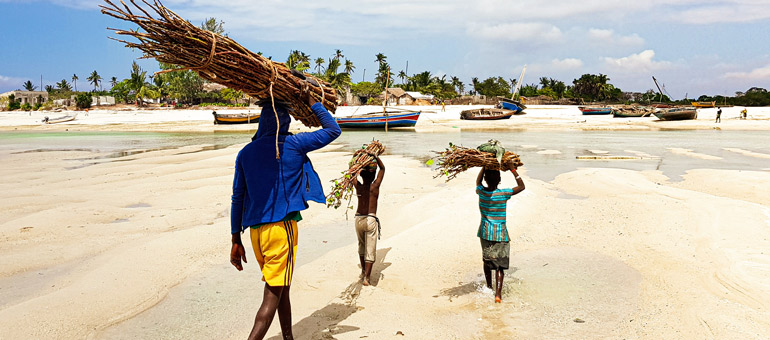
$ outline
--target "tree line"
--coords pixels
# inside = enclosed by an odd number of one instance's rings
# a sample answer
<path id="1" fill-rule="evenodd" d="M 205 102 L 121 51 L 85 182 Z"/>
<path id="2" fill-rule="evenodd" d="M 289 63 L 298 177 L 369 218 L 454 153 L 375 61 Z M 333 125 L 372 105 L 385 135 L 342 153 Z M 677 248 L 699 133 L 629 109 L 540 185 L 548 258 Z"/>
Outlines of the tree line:
<path id="1" fill-rule="evenodd" d="M 603 74 L 585 74 L 569 83 L 548 77 L 541 77 L 537 83 L 520 84 L 520 92 L 513 93 L 519 80 L 495 76 L 481 80 L 474 76 L 467 86 L 457 76 L 433 75 L 429 70 L 409 75 L 403 70 L 396 72 L 392 70 L 384 53 L 376 53 L 374 61 L 378 66 L 372 82 L 364 81 L 353 83 L 351 75 L 356 68 L 353 62 L 345 58 L 342 50 L 336 49 L 329 58 L 320 57 L 314 58 L 299 50 L 291 50 L 284 64 L 290 69 L 308 73 L 329 83 L 342 94 L 349 93 L 360 98 L 365 102 L 373 102 L 388 86 L 432 95 L 439 100 L 450 100 L 466 95 L 481 95 L 489 97 L 504 97 L 521 96 L 530 98 L 540 96 L 555 100 L 568 99 L 575 102 L 637 103 L 659 102 L 681 104 L 690 104 L 688 99 L 673 101 L 667 96 L 651 89 L 643 93 L 627 93 L 610 83 L 610 78 Z M 227 88 L 216 91 L 204 91 L 205 81 L 195 72 L 190 70 L 165 72 L 150 76 L 134 61 L 128 78 L 120 80 L 112 76 L 109 81 L 110 89 L 105 91 L 102 77 L 95 69 L 86 79 L 91 88 L 90 95 L 113 95 L 117 102 L 143 104 L 146 99 L 161 99 L 165 102 L 177 105 L 192 105 L 204 103 L 214 103 L 218 105 L 244 105 L 248 98 L 240 91 Z M 770 94 L 765 89 L 754 87 L 744 92 L 738 92 L 735 97 L 701 95 L 697 101 L 714 101 L 727 105 L 770 105 Z M 43 88 L 49 93 L 49 99 L 69 98 L 74 94 L 78 94 L 78 76 L 74 73 L 69 82 L 65 79 Z M 225 36 L 224 22 L 209 17 L 199 26 L 204 29 Z M 24 90 L 33 91 L 38 88 L 30 81 L 23 83 Z M 163 71 L 172 70 L 178 66 L 160 63 L 159 68 Z"/>

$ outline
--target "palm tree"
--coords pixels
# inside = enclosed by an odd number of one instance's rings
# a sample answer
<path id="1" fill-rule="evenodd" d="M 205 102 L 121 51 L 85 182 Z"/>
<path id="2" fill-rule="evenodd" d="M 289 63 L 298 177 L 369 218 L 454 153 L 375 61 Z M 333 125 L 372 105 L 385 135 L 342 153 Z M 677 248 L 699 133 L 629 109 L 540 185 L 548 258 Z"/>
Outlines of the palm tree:
<path id="1" fill-rule="evenodd" d="M 407 78 L 407 75 L 404 70 L 401 70 L 398 75 L 399 76 L 396 76 L 402 80 L 402 84 L 404 84 L 404 79 Z"/>
<path id="2" fill-rule="evenodd" d="M 478 92 L 478 83 L 479 85 L 478 77 L 473 77 L 472 80 L 472 82 L 474 94 L 477 94 Z"/>
<path id="3" fill-rule="evenodd" d="M 100 85 L 102 78 L 97 72 L 95 69 L 87 79 L 90 83 L 94 85 L 94 91 L 96 91 L 98 86 Z"/>
<path id="4" fill-rule="evenodd" d="M 319 58 L 315 59 L 316 70 L 318 74 L 321 74 L 321 70 L 323 65 L 325 61 L 325 59 L 321 57 L 317 57 Z"/>
<path id="5" fill-rule="evenodd" d="M 33 85 L 33 83 L 29 80 L 24 83 L 23 84 L 23 88 L 28 91 L 35 91 L 37 87 Z"/>
<path id="6" fill-rule="evenodd" d="M 454 76 L 452 77 L 451 78 L 451 84 L 453 88 L 455 88 L 458 93 L 461 94 L 463 93 L 464 87 L 462 83 L 459 79 L 458 77 Z"/>
<path id="7" fill-rule="evenodd" d="M 51 85 L 46 85 L 44 88 L 46 92 L 50 93 L 49 94 L 53 92 L 54 91 L 54 87 Z"/>
<path id="8" fill-rule="evenodd" d="M 71 91 L 72 89 L 71 85 L 64 79 L 62 79 L 62 81 L 56 84 L 57 88 L 63 91 Z"/>
<path id="9" fill-rule="evenodd" d="M 345 59 L 345 73 L 346 73 L 350 74 L 355 68 L 355 67 L 352 61 Z"/>
<path id="10" fill-rule="evenodd" d="M 116 86 L 118 82 L 117 83 L 117 78 L 113 76 L 114 77 L 111 77 L 110 83 L 111 87 L 115 87 Z"/>
<path id="11" fill-rule="evenodd" d="M 380 66 L 386 61 L 387 57 L 382 53 L 378 53 L 376 56 L 376 60 L 375 60 Z"/>
<path id="12" fill-rule="evenodd" d="M 79 79 L 77 75 L 75 74 L 73 74 L 72 78 L 71 78 L 74 84 L 75 90 L 76 93 L 77 91 L 77 80 Z"/>
<path id="13" fill-rule="evenodd" d="M 339 59 L 344 57 L 343 53 L 342 55 L 342 50 L 338 49 L 336 49 L 334 57 L 335 59 L 339 60 Z"/>
<path id="14" fill-rule="evenodd" d="M 156 91 L 152 90 L 150 86 L 146 82 L 146 71 L 143 71 L 135 61 L 134 61 L 132 65 L 132 69 L 129 80 L 129 86 L 131 89 L 136 91 L 136 98 L 138 107 L 143 105 L 143 98 L 157 98 L 160 94 Z"/>

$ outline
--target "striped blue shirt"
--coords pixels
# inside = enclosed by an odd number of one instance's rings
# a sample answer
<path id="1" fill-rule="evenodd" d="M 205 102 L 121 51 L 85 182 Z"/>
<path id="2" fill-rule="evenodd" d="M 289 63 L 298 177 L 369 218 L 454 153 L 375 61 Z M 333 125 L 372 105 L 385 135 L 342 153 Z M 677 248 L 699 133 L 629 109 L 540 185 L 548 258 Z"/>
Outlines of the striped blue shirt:
<path id="1" fill-rule="evenodd" d="M 502 242 L 506 242 L 510 241 L 506 224 L 506 213 L 507 201 L 513 196 L 513 189 L 497 189 L 493 191 L 486 191 L 483 186 L 479 185 L 476 189 L 479 199 L 479 207 L 481 215 L 481 220 L 477 236 L 488 241 Z"/>

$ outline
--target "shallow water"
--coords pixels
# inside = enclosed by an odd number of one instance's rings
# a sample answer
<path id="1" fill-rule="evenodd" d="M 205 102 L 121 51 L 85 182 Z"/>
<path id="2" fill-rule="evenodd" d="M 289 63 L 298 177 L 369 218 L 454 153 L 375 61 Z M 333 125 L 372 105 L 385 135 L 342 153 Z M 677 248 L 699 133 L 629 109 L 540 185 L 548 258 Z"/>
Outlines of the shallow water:
<path id="1" fill-rule="evenodd" d="M 410 130 L 376 131 L 346 131 L 335 141 L 351 152 L 374 139 L 379 140 L 387 147 L 386 154 L 401 155 L 425 161 L 435 156 L 434 151 L 444 150 L 451 143 L 468 147 L 474 147 L 491 139 L 498 139 L 509 150 L 519 154 L 530 177 L 549 181 L 559 174 L 586 167 L 615 168 L 635 170 L 659 170 L 676 182 L 687 170 L 702 168 L 766 171 L 770 168 L 770 158 L 754 157 L 725 149 L 729 148 L 749 151 L 770 156 L 770 132 L 758 131 L 728 131 L 712 130 L 676 131 L 460 131 L 452 132 L 418 133 Z M 206 145 L 199 150 L 185 152 L 200 152 L 248 142 L 252 133 L 238 132 L 214 133 L 142 133 L 120 132 L 35 132 L 31 133 L 1 132 L 0 137 L 0 153 L 77 151 L 90 152 L 92 156 L 77 158 L 86 166 L 94 164 L 94 160 L 120 161 L 124 157 L 140 153 L 178 148 L 193 145 Z M 577 159 L 581 157 L 606 157 L 629 156 L 637 159 Z"/>

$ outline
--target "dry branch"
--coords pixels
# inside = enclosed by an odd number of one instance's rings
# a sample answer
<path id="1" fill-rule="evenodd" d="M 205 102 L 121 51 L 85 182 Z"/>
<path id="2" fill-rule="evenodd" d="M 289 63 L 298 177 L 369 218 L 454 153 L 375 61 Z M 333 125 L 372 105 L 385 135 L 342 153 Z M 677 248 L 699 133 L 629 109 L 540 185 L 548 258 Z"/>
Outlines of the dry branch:
<path id="1" fill-rule="evenodd" d="M 477 150 L 454 145 L 450 143 L 450 147 L 441 152 L 436 152 L 438 159 L 438 169 L 439 173 L 433 177 L 447 176 L 446 181 L 452 180 L 459 174 L 473 167 L 483 167 L 494 170 L 501 170 L 501 164 L 496 159 L 494 154 Z M 515 169 L 523 165 L 518 155 L 507 150 L 502 157 L 502 169 L 508 169 L 512 163 Z"/>
<path id="2" fill-rule="evenodd" d="M 165 7 L 158 0 L 141 0 L 147 6 L 143 8 L 134 0 L 130 0 L 132 7 L 121 1 L 119 6 L 109 0 L 105 0 L 107 5 L 100 5 L 102 13 L 118 19 L 132 22 L 140 27 L 136 30 L 123 30 L 108 28 L 117 34 L 134 37 L 139 42 L 131 42 L 114 38 L 111 39 L 124 43 L 126 47 L 140 49 L 144 54 L 143 58 L 153 58 L 163 63 L 179 65 L 179 69 L 157 72 L 162 73 L 180 70 L 194 70 L 204 79 L 241 91 L 250 96 L 261 99 L 272 99 L 292 104 L 294 110 L 290 112 L 293 117 L 309 127 L 320 126 L 320 122 L 300 96 L 300 88 L 301 76 L 294 75 L 285 64 L 272 61 L 248 50 L 231 39 L 197 27 Z M 305 73 L 308 81 L 317 85 L 310 88 L 310 95 L 323 104 L 329 111 L 334 112 L 337 105 L 337 94 L 330 84 Z M 131 11 L 133 6 L 142 13 Z"/>
<path id="3" fill-rule="evenodd" d="M 349 168 L 345 171 L 341 173 L 344 175 L 337 179 L 332 180 L 333 184 L 331 191 L 326 197 L 327 207 L 339 208 L 346 199 L 349 202 L 352 198 L 354 186 L 361 171 L 367 166 L 377 161 L 373 155 L 379 156 L 385 151 L 385 147 L 380 142 L 375 140 L 355 152 L 351 160 Z"/>

